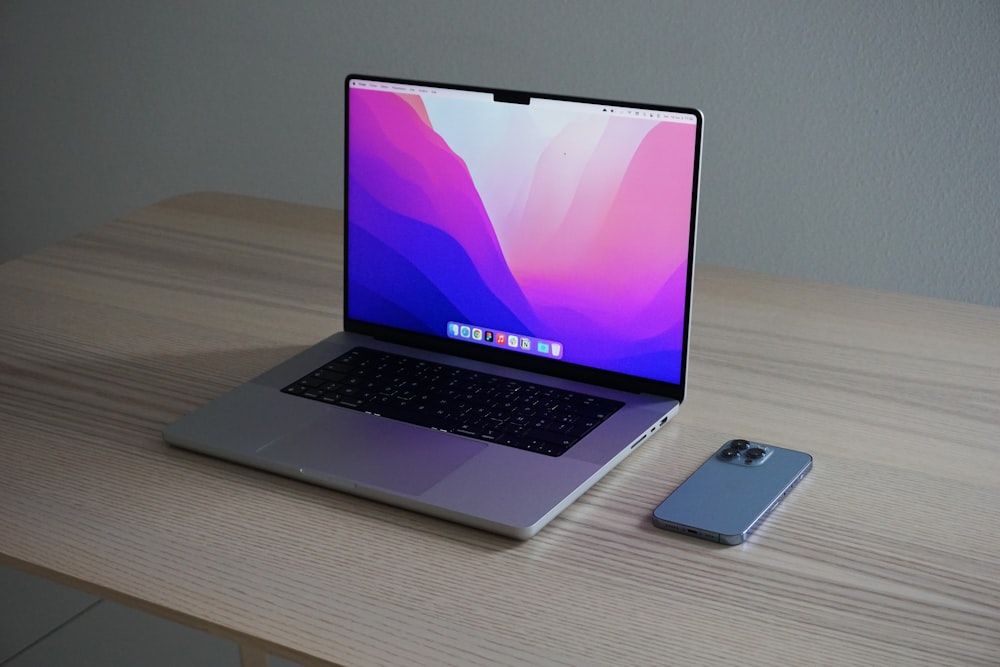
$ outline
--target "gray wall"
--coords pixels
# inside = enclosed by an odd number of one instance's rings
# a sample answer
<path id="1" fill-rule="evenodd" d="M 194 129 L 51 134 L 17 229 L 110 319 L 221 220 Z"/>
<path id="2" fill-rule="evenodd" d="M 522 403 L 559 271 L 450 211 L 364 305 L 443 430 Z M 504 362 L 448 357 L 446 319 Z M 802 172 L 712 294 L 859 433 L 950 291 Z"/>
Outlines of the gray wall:
<path id="1" fill-rule="evenodd" d="M 8 259 L 174 193 L 215 189 L 331 206 L 342 204 L 342 78 L 351 71 L 698 106 L 706 113 L 699 261 L 775 273 L 1000 305 L 1000 5 L 997 1 L 867 2 L 492 1 L 354 2 L 235 0 L 161 2 L 0 0 L 0 259 Z"/>

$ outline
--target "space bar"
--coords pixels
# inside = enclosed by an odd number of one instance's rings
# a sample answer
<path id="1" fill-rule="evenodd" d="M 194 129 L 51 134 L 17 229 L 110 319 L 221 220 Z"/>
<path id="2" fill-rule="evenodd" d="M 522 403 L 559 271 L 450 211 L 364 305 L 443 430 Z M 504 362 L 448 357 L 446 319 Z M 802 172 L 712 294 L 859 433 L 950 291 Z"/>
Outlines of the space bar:
<path id="1" fill-rule="evenodd" d="M 386 406 L 369 406 L 366 410 L 384 417 L 421 426 L 436 428 L 443 428 L 444 426 L 440 418 L 428 414 L 424 411 L 418 410 L 403 406 L 384 405 Z"/>

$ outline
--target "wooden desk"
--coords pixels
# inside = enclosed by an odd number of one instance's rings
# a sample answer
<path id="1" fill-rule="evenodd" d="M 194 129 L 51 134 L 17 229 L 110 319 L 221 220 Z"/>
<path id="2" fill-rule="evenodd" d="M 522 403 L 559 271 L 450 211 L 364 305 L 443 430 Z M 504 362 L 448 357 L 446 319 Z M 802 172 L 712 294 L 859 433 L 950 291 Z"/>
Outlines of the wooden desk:
<path id="1" fill-rule="evenodd" d="M 458 665 L 505 664 L 997 664 L 1000 660 L 1000 310 L 704 267 L 697 272 L 689 397 L 678 417 L 530 542 L 522 543 L 170 448 L 159 439 L 163 425 L 332 332 L 340 318 L 341 216 L 328 210 L 219 194 L 195 194 L 167 200 L 0 268 L 0 561 L 243 642 L 250 656 L 261 650 L 309 663 Z M 739 435 L 811 451 L 815 470 L 746 544 L 727 548 L 656 530 L 649 523 L 650 510 L 723 441 Z"/>

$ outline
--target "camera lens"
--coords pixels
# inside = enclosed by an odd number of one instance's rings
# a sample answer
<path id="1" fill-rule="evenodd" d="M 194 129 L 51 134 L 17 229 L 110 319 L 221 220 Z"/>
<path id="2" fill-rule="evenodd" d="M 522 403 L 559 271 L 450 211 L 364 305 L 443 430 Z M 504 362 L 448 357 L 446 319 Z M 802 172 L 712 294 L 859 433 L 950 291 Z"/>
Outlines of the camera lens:
<path id="1" fill-rule="evenodd" d="M 755 460 L 760 458 L 764 456 L 766 452 L 763 448 L 757 447 L 753 447 L 746 452 L 746 456 L 748 460 Z"/>
<path id="2" fill-rule="evenodd" d="M 744 451 L 750 447 L 749 442 L 743 439 L 735 439 L 730 442 L 730 448 L 734 449 L 738 452 Z"/>
<path id="3" fill-rule="evenodd" d="M 720 454 L 722 458 L 726 459 L 730 459 L 735 457 L 739 455 L 739 451 L 731 446 L 723 450 Z"/>

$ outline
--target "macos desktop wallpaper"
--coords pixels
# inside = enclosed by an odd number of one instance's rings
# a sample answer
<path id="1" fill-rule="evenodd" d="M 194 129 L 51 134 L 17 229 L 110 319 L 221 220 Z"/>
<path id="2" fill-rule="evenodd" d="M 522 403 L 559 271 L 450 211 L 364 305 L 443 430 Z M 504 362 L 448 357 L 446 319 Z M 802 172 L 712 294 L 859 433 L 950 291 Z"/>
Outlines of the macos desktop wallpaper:
<path id="1" fill-rule="evenodd" d="M 493 331 L 557 343 L 563 361 L 674 383 L 680 380 L 696 134 L 695 124 L 600 113 L 577 104 L 535 99 L 530 105 L 495 102 L 489 97 L 391 92 L 351 87 L 350 91 L 348 155 L 348 317 L 439 336 L 449 336 L 449 323 L 460 322 L 490 332 L 490 340 L 475 343 L 495 344 Z"/>

